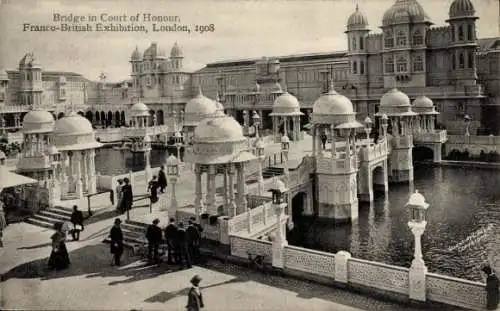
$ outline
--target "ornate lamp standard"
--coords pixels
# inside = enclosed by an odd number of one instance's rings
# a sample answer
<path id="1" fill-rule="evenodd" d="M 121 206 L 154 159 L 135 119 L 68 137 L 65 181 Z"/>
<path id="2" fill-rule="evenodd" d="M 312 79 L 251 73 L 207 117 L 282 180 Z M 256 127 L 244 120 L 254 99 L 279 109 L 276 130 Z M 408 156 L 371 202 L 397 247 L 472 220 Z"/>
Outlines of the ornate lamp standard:
<path id="1" fill-rule="evenodd" d="M 383 114 L 381 118 L 382 133 L 382 137 L 383 136 L 385 140 L 387 135 L 388 121 L 388 116 L 385 114 Z"/>
<path id="2" fill-rule="evenodd" d="M 282 160 L 284 167 L 284 172 L 286 183 L 286 187 L 290 187 L 290 180 L 288 164 L 288 160 L 290 141 L 288 135 L 284 134 L 281 138 L 281 144 Z M 293 224 L 291 214 L 292 216 L 292 212 L 291 201 L 290 193 L 289 191 L 287 200 L 288 204 L 288 213 L 287 213 L 289 217 L 287 222 L 289 230 L 293 230 Z"/>
<path id="3" fill-rule="evenodd" d="M 268 191 L 272 192 L 272 202 L 277 220 L 277 225 L 275 237 L 272 244 L 272 265 L 275 267 L 283 267 L 284 263 L 283 252 L 283 247 L 287 245 L 287 241 L 282 223 L 281 218 L 287 205 L 284 197 L 286 192 L 289 192 L 284 183 L 278 179 L 274 177 L 273 183 Z"/>
<path id="4" fill-rule="evenodd" d="M 372 123 L 373 123 L 371 119 L 367 116 L 364 121 L 364 125 L 365 125 L 364 129 L 366 134 L 367 142 L 368 147 L 370 144 L 370 135 L 372 128 Z"/>
<path id="5" fill-rule="evenodd" d="M 465 132 L 465 136 L 470 136 L 469 128 L 470 128 L 472 118 L 468 115 L 466 114 L 464 117 L 465 127 L 466 125 Z"/>
<path id="6" fill-rule="evenodd" d="M 170 180 L 170 183 L 172 187 L 171 200 L 171 208 L 172 210 L 176 210 L 178 206 L 176 196 L 176 183 L 179 176 L 179 162 L 177 158 L 173 155 L 170 155 L 167 159 L 166 163 L 167 167 L 167 174 Z"/>
<path id="7" fill-rule="evenodd" d="M 180 163 L 181 161 L 180 150 L 183 145 L 182 139 L 183 141 L 183 137 L 180 131 L 176 131 L 174 135 L 175 144 L 177 151 L 177 158 Z"/>
<path id="8" fill-rule="evenodd" d="M 258 140 L 259 136 L 259 127 L 261 122 L 261 118 L 257 112 L 255 111 L 253 111 L 252 120 L 253 118 L 253 123 L 255 130 L 255 136 Z"/>
<path id="9" fill-rule="evenodd" d="M 259 182 L 258 191 L 258 196 L 262 196 L 264 192 L 264 185 L 262 163 L 265 157 L 264 154 L 264 144 L 262 139 L 260 138 L 259 137 L 255 145 L 256 155 L 258 158 L 258 184 Z"/>
<path id="10" fill-rule="evenodd" d="M 146 135 L 143 140 L 143 146 L 145 162 L 145 169 L 146 183 L 146 187 L 148 187 L 149 182 L 152 176 L 151 175 L 150 155 L 151 151 L 151 138 L 147 135 Z"/>
<path id="11" fill-rule="evenodd" d="M 426 211 L 429 206 L 422 194 L 420 194 L 417 189 L 410 197 L 405 207 L 410 210 L 411 217 L 408 225 L 414 236 L 415 245 L 414 248 L 414 257 L 410 269 L 410 298 L 418 300 L 425 301 L 426 296 L 425 287 L 427 268 L 423 259 L 421 245 L 421 237 L 425 230 L 427 222 L 426 219 Z"/>

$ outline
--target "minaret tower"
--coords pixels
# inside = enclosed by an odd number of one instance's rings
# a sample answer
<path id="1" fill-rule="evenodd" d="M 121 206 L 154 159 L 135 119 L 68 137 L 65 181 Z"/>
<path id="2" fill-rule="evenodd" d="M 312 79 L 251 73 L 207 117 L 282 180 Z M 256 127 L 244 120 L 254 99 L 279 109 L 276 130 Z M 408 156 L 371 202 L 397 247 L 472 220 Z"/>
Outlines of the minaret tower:
<path id="1" fill-rule="evenodd" d="M 475 85 L 477 80 L 476 57 L 476 51 L 478 48 L 476 33 L 476 20 L 479 18 L 475 16 L 475 10 L 471 0 L 456 0 L 450 5 L 449 14 L 449 18 L 447 21 L 450 25 L 451 37 L 450 54 L 453 75 L 456 79 L 458 85 Z"/>
<path id="2" fill-rule="evenodd" d="M 367 85 L 367 73 L 368 69 L 367 58 L 368 56 L 366 42 L 366 37 L 370 30 L 368 28 L 368 21 L 366 16 L 359 10 L 359 6 L 357 4 L 356 7 L 355 12 L 350 15 L 347 22 L 347 31 L 346 31 L 348 43 L 348 55 L 350 67 L 349 74 L 349 79 L 351 83 L 365 89 Z"/>
<path id="3" fill-rule="evenodd" d="M 136 98 L 139 97 L 140 82 L 141 64 L 141 59 L 142 57 L 140 52 L 139 51 L 137 45 L 131 56 L 131 61 L 130 59 L 131 66 L 132 90 L 131 94 L 132 98 Z"/>
<path id="4" fill-rule="evenodd" d="M 42 103 L 42 95 L 43 91 L 42 84 L 42 70 L 41 66 L 37 63 L 33 53 L 27 53 L 21 60 L 19 64 L 19 68 L 21 83 L 21 104 L 27 106 L 40 106 Z"/>

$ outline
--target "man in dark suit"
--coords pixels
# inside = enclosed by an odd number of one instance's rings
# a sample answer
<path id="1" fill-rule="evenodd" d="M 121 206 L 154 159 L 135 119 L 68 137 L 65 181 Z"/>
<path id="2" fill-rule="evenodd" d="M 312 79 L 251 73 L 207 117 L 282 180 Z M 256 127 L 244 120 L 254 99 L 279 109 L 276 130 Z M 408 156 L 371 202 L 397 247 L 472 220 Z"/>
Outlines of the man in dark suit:
<path id="1" fill-rule="evenodd" d="M 132 186 L 130 185 L 130 181 L 127 177 L 123 179 L 124 184 L 121 189 L 122 193 L 122 205 L 123 203 L 122 213 L 128 211 L 132 208 L 133 200 L 133 195 Z"/>
<path id="2" fill-rule="evenodd" d="M 190 257 L 193 261 L 198 262 L 199 262 L 200 258 L 200 245 L 201 235 L 197 227 L 193 221 L 189 219 L 189 224 L 187 229 L 186 230 L 187 235 L 188 239 L 188 249 Z"/>
<path id="3" fill-rule="evenodd" d="M 201 291 L 199 287 L 200 281 L 201 283 L 201 278 L 197 275 L 195 275 L 190 281 L 193 286 L 190 289 L 188 293 L 188 299 L 186 307 L 187 311 L 200 311 L 201 308 L 204 308 L 204 305 Z"/>
<path id="4" fill-rule="evenodd" d="M 154 219 L 152 225 L 148 226 L 146 233 L 146 238 L 148 241 L 148 263 L 151 264 L 156 263 L 154 264 L 159 264 L 160 260 L 159 255 L 159 246 L 162 240 L 162 229 L 158 226 L 159 222 L 159 219 Z"/>
<path id="5" fill-rule="evenodd" d="M 72 237 L 74 241 L 78 241 L 80 236 L 80 232 L 84 229 L 83 223 L 84 217 L 82 212 L 78 210 L 77 204 L 73 206 L 73 211 L 71 217 L 71 223 L 73 224 L 73 228 L 71 231 Z"/>
<path id="6" fill-rule="evenodd" d="M 495 274 L 493 270 L 490 266 L 485 266 L 482 270 L 487 276 L 486 284 L 487 300 L 487 307 L 486 305 L 487 310 L 496 310 L 499 304 L 500 292 L 500 283 L 499 279 Z"/>
<path id="7" fill-rule="evenodd" d="M 166 175 L 164 170 L 164 166 L 161 166 L 160 170 L 158 174 L 158 185 L 160 189 L 160 193 L 164 193 L 164 191 L 167 186 L 167 180 Z"/>
<path id="8" fill-rule="evenodd" d="M 123 243 L 123 235 L 122 231 L 120 227 L 121 221 L 119 218 L 116 218 L 114 222 L 114 226 L 112 228 L 110 232 L 110 239 L 111 241 L 110 250 L 113 255 L 114 259 L 114 263 L 116 266 L 120 266 L 120 262 L 121 256 L 123 253 L 124 248 Z"/>
<path id="9" fill-rule="evenodd" d="M 177 233 L 178 229 L 175 223 L 175 219 L 174 218 L 170 218 L 170 222 L 168 226 L 166 227 L 164 231 L 165 235 L 165 239 L 167 243 L 168 251 L 168 264 L 173 264 L 173 260 L 174 256 L 177 237 Z"/>
<path id="10" fill-rule="evenodd" d="M 176 245 L 176 261 L 183 264 L 188 268 L 192 267 L 191 263 L 191 259 L 189 255 L 188 246 L 188 239 L 186 231 L 182 222 L 178 224 L 177 238 Z"/>

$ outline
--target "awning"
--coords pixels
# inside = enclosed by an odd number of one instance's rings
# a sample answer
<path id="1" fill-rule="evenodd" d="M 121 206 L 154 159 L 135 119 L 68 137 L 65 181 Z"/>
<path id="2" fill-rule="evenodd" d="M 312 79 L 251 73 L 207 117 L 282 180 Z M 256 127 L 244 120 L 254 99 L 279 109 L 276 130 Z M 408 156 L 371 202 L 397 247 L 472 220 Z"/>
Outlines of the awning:
<path id="1" fill-rule="evenodd" d="M 27 184 L 37 183 L 39 181 L 38 180 L 23 176 L 24 175 L 17 174 L 9 171 L 7 167 L 5 166 L 0 166 L 0 189 L 17 186 Z"/>

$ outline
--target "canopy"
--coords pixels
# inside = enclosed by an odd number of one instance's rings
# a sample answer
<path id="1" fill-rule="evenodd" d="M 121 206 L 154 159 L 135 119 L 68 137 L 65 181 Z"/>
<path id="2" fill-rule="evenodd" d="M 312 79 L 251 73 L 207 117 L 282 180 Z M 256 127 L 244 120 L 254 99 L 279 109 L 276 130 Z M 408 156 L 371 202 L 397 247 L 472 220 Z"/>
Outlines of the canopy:
<path id="1" fill-rule="evenodd" d="M 30 184 L 39 182 L 35 179 L 29 178 L 9 171 L 7 167 L 5 166 L 1 166 L 0 164 L 0 189 L 17 186 L 25 184 Z"/>

